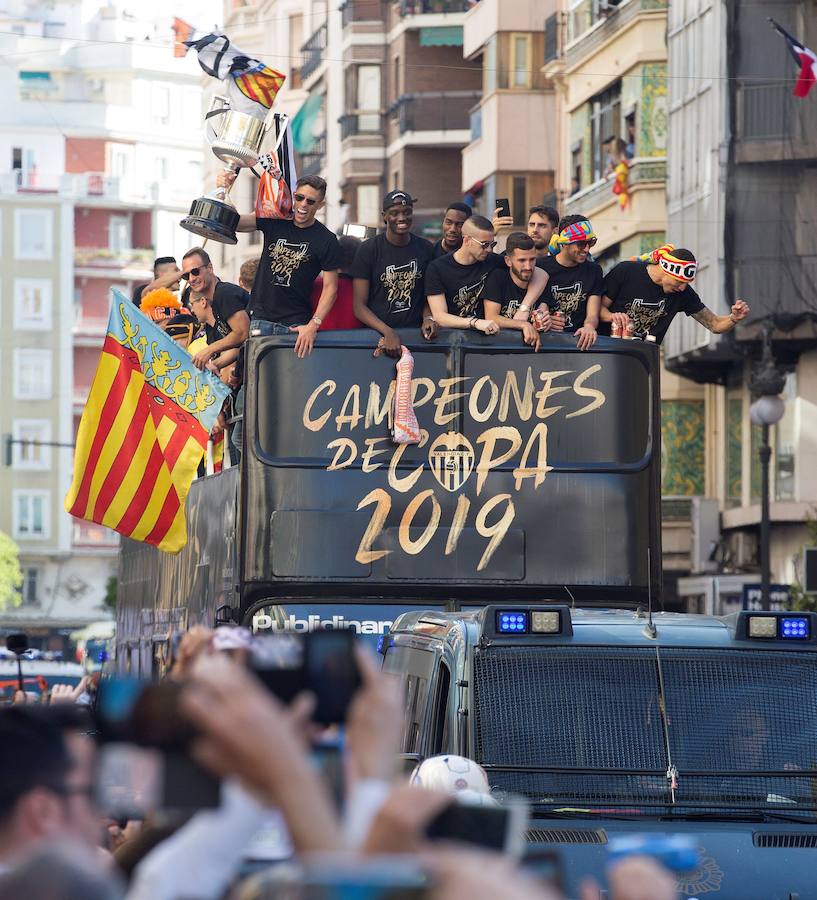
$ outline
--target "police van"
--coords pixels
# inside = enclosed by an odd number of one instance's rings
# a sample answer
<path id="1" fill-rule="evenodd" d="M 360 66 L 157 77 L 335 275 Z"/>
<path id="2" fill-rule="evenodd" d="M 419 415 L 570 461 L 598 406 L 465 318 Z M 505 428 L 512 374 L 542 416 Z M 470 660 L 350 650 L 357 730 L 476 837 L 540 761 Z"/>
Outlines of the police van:
<path id="1" fill-rule="evenodd" d="M 589 874 L 603 881 L 608 843 L 617 836 L 671 833 L 692 836 L 699 850 L 699 867 L 678 877 L 678 893 L 684 897 L 720 896 L 745 900 L 789 900 L 816 896 L 817 840 L 817 613 L 738 613 L 724 618 L 618 610 L 579 610 L 568 605 L 516 602 L 508 600 L 451 613 L 432 610 L 404 613 L 381 644 L 384 669 L 400 677 L 407 702 L 401 749 L 410 763 L 447 751 L 470 757 L 486 768 L 493 792 L 525 797 L 532 807 L 529 850 L 554 849 L 561 857 L 568 896 L 577 896 L 580 878 Z"/>

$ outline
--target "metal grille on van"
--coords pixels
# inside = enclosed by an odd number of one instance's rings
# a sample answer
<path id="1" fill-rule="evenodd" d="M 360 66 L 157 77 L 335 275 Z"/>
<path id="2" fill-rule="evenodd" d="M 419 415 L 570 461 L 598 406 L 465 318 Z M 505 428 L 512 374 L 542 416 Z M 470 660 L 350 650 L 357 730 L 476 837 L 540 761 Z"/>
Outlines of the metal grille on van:
<path id="1" fill-rule="evenodd" d="M 602 845 L 607 844 L 607 836 L 605 831 L 601 829 L 596 830 L 576 829 L 548 829 L 530 828 L 526 834 L 526 840 L 530 843 L 569 844 Z"/>
<path id="2" fill-rule="evenodd" d="M 788 833 L 754 832 L 753 837 L 753 845 L 760 848 L 784 848 L 788 849 L 807 848 L 817 848 L 817 833 Z"/>

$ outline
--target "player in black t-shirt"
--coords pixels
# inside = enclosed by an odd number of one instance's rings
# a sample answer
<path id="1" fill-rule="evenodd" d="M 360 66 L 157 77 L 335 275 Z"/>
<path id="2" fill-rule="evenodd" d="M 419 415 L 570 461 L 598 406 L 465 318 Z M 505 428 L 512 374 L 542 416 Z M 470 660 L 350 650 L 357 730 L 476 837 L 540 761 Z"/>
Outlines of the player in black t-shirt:
<path id="1" fill-rule="evenodd" d="M 140 307 L 142 296 L 160 288 L 166 288 L 172 291 L 177 291 L 179 287 L 179 277 L 181 273 L 174 256 L 167 256 L 158 258 L 154 261 L 153 270 L 154 277 L 152 281 L 135 287 L 132 296 L 132 301 L 136 307 Z M 187 305 L 186 297 L 182 296 L 182 305 Z"/>
<path id="2" fill-rule="evenodd" d="M 476 329 L 486 334 L 496 334 L 500 329 L 496 322 L 483 318 L 483 293 L 487 277 L 495 268 L 505 265 L 502 257 L 492 252 L 496 243 L 493 224 L 483 216 L 474 215 L 463 224 L 463 244 L 456 252 L 434 260 L 427 268 L 425 289 L 431 311 L 436 321 L 443 327 Z M 529 310 L 547 282 L 544 275 L 538 269 L 533 275 L 524 299 Z"/>
<path id="3" fill-rule="evenodd" d="M 589 350 L 596 341 L 603 284 L 603 274 L 599 264 L 589 258 L 589 250 L 597 242 L 591 223 L 582 216 L 573 215 L 564 218 L 559 224 L 558 233 L 553 235 L 550 245 L 550 256 L 537 260 L 537 266 L 542 268 L 549 276 L 545 298 L 545 307 L 550 314 L 550 329 L 554 331 L 575 330 L 579 350 Z M 522 307 L 515 318 L 522 318 L 529 312 Z"/>
<path id="4" fill-rule="evenodd" d="M 220 281 L 214 273 L 211 259 L 203 248 L 193 248 L 185 254 L 182 260 L 182 279 L 188 282 L 191 292 L 191 311 L 204 326 L 207 333 L 207 347 L 194 355 L 192 361 L 197 368 L 204 369 L 211 359 L 215 359 L 215 366 L 220 369 L 237 359 L 240 348 L 249 335 L 249 317 L 246 311 L 249 294 L 237 285 Z"/>
<path id="5" fill-rule="evenodd" d="M 447 207 L 442 224 L 442 238 L 433 245 L 433 258 L 435 259 L 458 250 L 462 244 L 462 227 L 464 223 L 472 214 L 472 208 L 467 204 L 460 202 L 454 202 Z"/>
<path id="6" fill-rule="evenodd" d="M 429 242 L 411 233 L 414 199 L 404 191 L 394 190 L 385 195 L 382 206 L 386 231 L 363 242 L 358 249 L 351 270 L 354 281 L 354 314 L 360 322 L 382 334 L 378 347 L 388 355 L 397 358 L 401 352 L 401 341 L 394 329 L 404 327 L 421 327 L 423 336 L 428 340 L 436 336 L 437 326 L 429 312 L 424 291 L 424 279 L 426 268 L 432 257 L 432 248 Z"/>
<path id="7" fill-rule="evenodd" d="M 517 320 L 513 318 L 524 298 L 536 267 L 537 254 L 534 239 L 520 231 L 509 234 L 506 244 L 505 266 L 496 268 L 487 278 L 483 294 L 483 299 L 486 317 L 495 322 L 503 329 L 518 330 L 522 332 L 523 341 L 538 351 L 540 344 L 539 331 L 527 320 Z"/>
<path id="8" fill-rule="evenodd" d="M 749 307 L 744 300 L 736 299 L 728 315 L 717 315 L 705 306 L 691 286 L 697 272 L 697 262 L 692 252 L 686 249 L 676 249 L 669 244 L 656 249 L 644 259 L 621 262 L 611 269 L 605 279 L 601 319 L 606 322 L 616 322 L 625 329 L 631 323 L 634 335 L 645 339 L 647 335 L 653 336 L 657 344 L 661 344 L 674 316 L 681 312 L 692 317 L 713 333 L 722 333 L 732 329 L 749 314 Z"/>
<path id="9" fill-rule="evenodd" d="M 315 216 L 325 203 L 326 181 L 318 176 L 306 175 L 298 179 L 293 196 L 293 218 L 289 220 L 258 218 L 253 214 L 242 214 L 236 231 L 243 232 L 260 230 L 264 237 L 263 249 L 252 293 L 250 307 L 253 335 L 297 333 L 294 350 L 300 359 L 311 353 L 318 330 L 336 300 L 340 254 L 337 238 Z M 313 315 L 311 292 L 318 274 L 322 275 L 322 291 Z M 235 173 L 223 171 L 217 178 L 217 186 L 229 186 L 235 179 Z"/>

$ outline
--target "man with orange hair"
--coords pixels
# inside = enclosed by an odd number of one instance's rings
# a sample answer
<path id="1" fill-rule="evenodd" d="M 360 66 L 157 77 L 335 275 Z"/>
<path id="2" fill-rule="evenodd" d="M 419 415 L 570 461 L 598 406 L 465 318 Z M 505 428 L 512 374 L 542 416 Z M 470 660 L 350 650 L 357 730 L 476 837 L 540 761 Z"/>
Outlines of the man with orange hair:
<path id="1" fill-rule="evenodd" d="M 693 253 L 686 249 L 677 249 L 668 244 L 639 259 L 621 262 L 612 268 L 605 277 L 601 314 L 602 322 L 616 322 L 624 328 L 632 326 L 633 336 L 645 339 L 650 336 L 657 344 L 661 343 L 674 316 L 681 312 L 694 318 L 712 333 L 719 334 L 730 330 L 749 315 L 749 305 L 741 299 L 735 301 L 727 315 L 718 315 L 707 308 L 691 285 L 697 272 L 697 262 Z"/>

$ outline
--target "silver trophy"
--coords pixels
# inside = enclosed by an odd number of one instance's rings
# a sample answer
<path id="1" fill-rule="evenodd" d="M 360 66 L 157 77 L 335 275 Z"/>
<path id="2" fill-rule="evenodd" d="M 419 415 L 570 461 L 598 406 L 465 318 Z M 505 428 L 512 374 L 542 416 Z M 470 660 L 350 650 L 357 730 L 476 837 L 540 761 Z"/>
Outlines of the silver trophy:
<path id="1" fill-rule="evenodd" d="M 285 135 L 288 118 L 285 114 L 277 113 L 270 109 L 263 118 L 231 108 L 229 99 L 217 94 L 212 100 L 205 118 L 208 126 L 207 139 L 214 154 L 225 163 L 225 170 L 233 172 L 242 167 L 253 167 L 258 163 L 264 141 L 271 132 L 275 134 L 272 152 L 278 149 Z M 236 230 L 240 216 L 228 198 L 229 189 L 218 188 L 211 193 L 193 201 L 190 212 L 180 223 L 183 228 L 206 239 L 229 244 L 237 244 Z M 217 131 L 212 122 L 220 117 L 220 127 Z"/>

